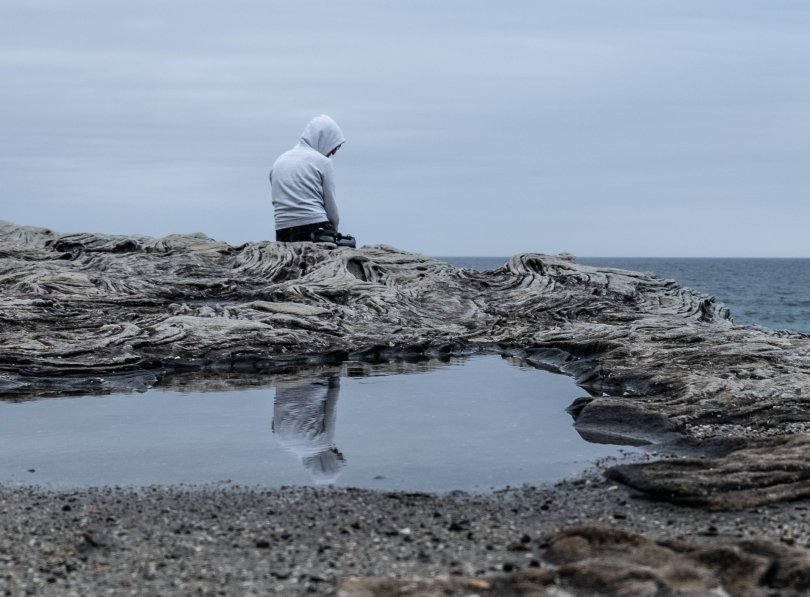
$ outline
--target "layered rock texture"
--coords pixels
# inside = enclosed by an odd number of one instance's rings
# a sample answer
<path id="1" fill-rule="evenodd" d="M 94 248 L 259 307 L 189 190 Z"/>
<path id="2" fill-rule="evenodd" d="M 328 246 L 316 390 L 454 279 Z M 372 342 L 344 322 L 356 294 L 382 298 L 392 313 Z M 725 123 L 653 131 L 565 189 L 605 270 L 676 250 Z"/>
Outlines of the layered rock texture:
<path id="1" fill-rule="evenodd" d="M 570 407 L 578 429 L 588 439 L 639 444 L 666 442 L 693 448 L 700 459 L 621 468 L 611 472 L 618 480 L 663 499 L 730 508 L 739 496 L 739 507 L 805 494 L 810 484 L 810 468 L 802 460 L 805 435 L 787 439 L 769 436 L 806 432 L 810 418 L 810 336 L 734 326 L 726 309 L 711 298 L 650 274 L 577 265 L 570 256 L 518 255 L 495 271 L 481 272 L 455 268 L 438 260 L 381 246 L 354 249 L 304 243 L 257 243 L 234 247 L 197 234 L 157 238 L 61 233 L 0 222 L 0 391 L 7 397 L 41 396 L 49 393 L 100 392 L 168 384 L 185 372 L 220 383 L 235 372 L 259 374 L 309 363 L 366 360 L 434 358 L 483 350 L 501 352 L 572 376 L 591 393 Z"/>
<path id="2" fill-rule="evenodd" d="M 156 384 L 170 386 L 192 373 L 200 383 L 227 384 L 296 366 L 344 361 L 419 360 L 488 351 L 573 376 L 588 394 L 569 409 L 581 434 L 591 440 L 635 444 L 660 444 L 672 456 L 655 462 L 614 467 L 607 476 L 651 498 L 710 509 L 741 509 L 810 495 L 810 464 L 806 459 L 810 418 L 810 336 L 734 325 L 726 309 L 709 297 L 650 274 L 578 265 L 571 256 L 517 255 L 496 270 L 485 272 L 458 269 L 442 261 L 381 246 L 354 249 L 304 243 L 253 243 L 235 247 L 197 234 L 159 238 L 59 233 L 0 222 L 0 393 L 6 399 L 24 399 L 56 394 L 139 390 Z M 744 547 L 760 558 L 764 547 Z M 682 554 L 687 548 L 663 546 Z"/>

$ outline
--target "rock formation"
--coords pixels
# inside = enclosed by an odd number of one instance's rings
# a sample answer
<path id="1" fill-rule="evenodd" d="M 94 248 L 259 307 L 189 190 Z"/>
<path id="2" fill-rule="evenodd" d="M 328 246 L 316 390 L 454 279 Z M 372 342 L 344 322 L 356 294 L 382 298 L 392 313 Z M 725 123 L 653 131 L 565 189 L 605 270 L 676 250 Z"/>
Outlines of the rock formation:
<path id="1" fill-rule="evenodd" d="M 544 560 L 554 565 L 554 569 L 532 569 L 484 578 L 447 576 L 443 578 L 399 580 L 371 578 L 347 578 L 338 586 L 337 597 L 402 597 L 493 596 L 557 597 L 561 595 L 622 595 L 635 596 L 676 595 L 697 597 L 736 595 L 750 597 L 773 595 L 803 595 L 810 589 L 810 554 L 807 550 L 765 540 L 751 540 L 728 544 L 701 545 L 676 541 L 654 541 L 632 533 L 606 527 L 590 526 L 562 530 L 547 538 Z"/>
<path id="2" fill-rule="evenodd" d="M 800 497 L 808 494 L 810 465 L 801 458 L 810 419 L 810 336 L 734 325 L 726 308 L 708 297 L 651 274 L 577 265 L 571 256 L 517 255 L 495 271 L 481 272 L 459 269 L 435 259 L 382 246 L 354 249 L 304 243 L 252 243 L 236 247 L 199 235 L 174 235 L 160 239 L 89 234 L 64 234 L 0 222 L 0 391 L 5 399 L 168 386 L 192 372 L 200 381 L 221 384 L 240 372 L 255 376 L 300 366 L 344 361 L 415 360 L 482 351 L 496 352 L 573 376 L 589 393 L 569 409 L 581 434 L 602 441 L 667 444 L 675 453 L 694 456 L 614 468 L 610 476 L 652 497 L 708 507 L 735 508 Z"/>

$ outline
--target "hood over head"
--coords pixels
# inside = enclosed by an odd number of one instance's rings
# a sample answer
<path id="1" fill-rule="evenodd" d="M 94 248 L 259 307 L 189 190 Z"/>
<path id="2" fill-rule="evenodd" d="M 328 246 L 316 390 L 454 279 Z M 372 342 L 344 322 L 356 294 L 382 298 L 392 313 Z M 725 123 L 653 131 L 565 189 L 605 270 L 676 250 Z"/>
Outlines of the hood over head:
<path id="1" fill-rule="evenodd" d="M 330 117 L 326 115 L 321 115 L 312 119 L 306 126 L 300 137 L 301 141 L 325 156 L 339 146 L 346 142 L 341 130 L 335 121 Z"/>

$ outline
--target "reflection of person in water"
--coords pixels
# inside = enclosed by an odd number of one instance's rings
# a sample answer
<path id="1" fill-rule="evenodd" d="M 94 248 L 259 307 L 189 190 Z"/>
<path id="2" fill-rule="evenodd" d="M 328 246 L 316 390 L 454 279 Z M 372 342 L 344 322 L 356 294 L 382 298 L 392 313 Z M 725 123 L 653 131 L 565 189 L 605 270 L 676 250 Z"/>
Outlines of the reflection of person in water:
<path id="1" fill-rule="evenodd" d="M 272 428 L 280 445 L 286 450 L 298 456 L 316 484 L 330 484 L 336 481 L 345 465 L 345 460 L 334 444 L 336 405 L 339 394 L 340 384 L 339 378 L 332 377 L 276 389 Z"/>

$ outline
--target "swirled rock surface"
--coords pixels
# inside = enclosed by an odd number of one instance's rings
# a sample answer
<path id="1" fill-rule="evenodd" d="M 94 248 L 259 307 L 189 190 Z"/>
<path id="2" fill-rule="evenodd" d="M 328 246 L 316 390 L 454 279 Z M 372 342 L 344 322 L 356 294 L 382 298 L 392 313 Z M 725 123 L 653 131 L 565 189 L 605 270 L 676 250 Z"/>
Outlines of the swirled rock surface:
<path id="1" fill-rule="evenodd" d="M 805 335 L 732 325 L 727 309 L 711 298 L 650 274 L 577 265 L 571 256 L 518 255 L 494 271 L 478 272 L 455 268 L 442 261 L 381 246 L 353 249 L 302 243 L 253 243 L 236 247 L 199 235 L 177 235 L 159 239 L 88 234 L 66 234 L 2 223 L 0 229 L 0 389 L 6 397 L 168 385 L 186 370 L 211 380 L 233 371 L 259 373 L 302 364 L 357 359 L 410 359 L 483 350 L 505 353 L 573 376 L 590 394 L 571 406 L 579 432 L 590 439 L 628 443 L 675 442 L 727 462 L 736 470 L 749 470 L 754 460 L 762 470 L 790 468 L 794 475 L 759 473 L 734 486 L 741 496 L 740 507 L 774 498 L 791 498 L 793 488 L 804 487 L 808 469 L 794 458 L 796 439 L 770 438 L 757 452 L 737 450 L 749 443 L 716 438 L 757 438 L 806 432 L 810 414 L 810 339 Z M 730 506 L 728 474 L 715 486 L 708 480 L 726 464 L 705 467 L 700 484 L 656 485 L 663 476 L 648 464 L 613 472 L 617 479 L 658 497 L 709 504 L 714 493 L 724 493 L 723 506 Z M 672 471 L 675 463 L 655 465 Z M 778 484 L 778 492 L 761 491 Z"/>
<path id="2" fill-rule="evenodd" d="M 159 239 L 88 234 L 62 234 L 0 222 L 0 364 L 5 392 L 36 388 L 38 376 L 99 375 L 148 371 L 160 376 L 187 366 L 204 370 L 237 367 L 263 369 L 309 354 L 387 358 L 435 354 L 470 347 L 491 347 L 575 375 L 579 383 L 606 397 L 581 406 L 579 416 L 584 429 L 588 413 L 606 403 L 653 411 L 680 425 L 709 425 L 712 429 L 807 422 L 807 375 L 810 370 L 810 344 L 806 335 L 732 326 L 727 309 L 711 298 L 650 274 L 577 265 L 570 256 L 519 255 L 490 273 L 458 269 L 438 260 L 381 246 L 353 249 L 302 243 L 257 243 L 234 247 L 197 234 Z"/>
<path id="3" fill-rule="evenodd" d="M 0 222 L 0 392 L 7 397 L 144 388 L 156 383 L 167 386 L 190 370 L 204 382 L 237 371 L 259 374 L 295 365 L 355 359 L 411 359 L 484 350 L 508 354 L 532 364 L 569 374 L 590 393 L 570 407 L 579 433 L 590 439 L 622 443 L 670 443 L 716 459 L 709 465 L 663 462 L 616 469 L 610 474 L 644 493 L 685 503 L 734 507 L 805 496 L 810 467 L 797 458 L 796 442 L 770 436 L 804 434 L 810 421 L 810 337 L 802 334 L 733 325 L 727 309 L 709 297 L 652 274 L 577 265 L 571 256 L 518 255 L 494 271 L 476 272 L 384 246 L 355 249 L 305 243 L 264 242 L 233 246 L 199 235 L 173 235 L 161 239 L 84 233 L 68 234 Z"/>
<path id="4" fill-rule="evenodd" d="M 658 445 L 661 460 L 612 467 L 605 475 L 633 494 L 667 502 L 666 516 L 683 528 L 690 515 L 677 509 L 686 506 L 703 510 L 740 510 L 761 525 L 757 507 L 810 497 L 810 426 L 810 336 L 734 325 L 726 308 L 712 298 L 651 274 L 579 265 L 568 255 L 519 254 L 494 271 L 478 272 L 455 268 L 442 261 L 381 246 L 353 249 L 311 244 L 262 242 L 233 246 L 196 234 L 161 238 L 61 233 L 0 222 L 0 399 L 23 400 L 50 395 L 144 389 L 156 384 L 186 386 L 191 376 L 199 387 L 226 387 L 302 365 L 328 367 L 345 360 L 409 362 L 480 351 L 495 352 L 574 377 L 588 393 L 569 407 L 579 432 L 589 440 Z M 585 527 L 555 531 L 535 556 L 556 569 L 482 583 L 467 579 L 416 582 L 419 592 L 508 590 L 542 594 L 544 590 L 621 591 L 630 594 L 800 594 L 810 586 L 806 548 L 744 540 L 714 546 L 645 538 L 627 531 Z M 408 588 L 386 580 L 347 580 L 340 590 L 382 594 Z M 528 506 L 540 518 L 557 495 L 551 488 L 548 501 Z M 578 515 L 563 505 L 554 525 Z M 588 495 L 610 501 L 609 490 L 594 487 Z M 627 513 L 605 514 L 620 528 Z M 648 530 L 654 526 L 644 515 L 635 530 Z M 730 527 L 744 519 L 728 516 Z"/>

